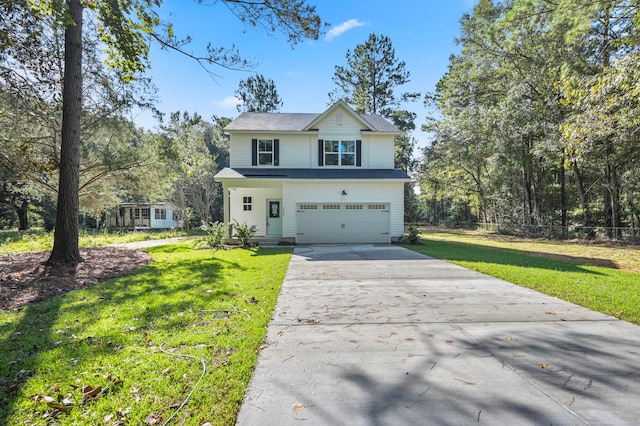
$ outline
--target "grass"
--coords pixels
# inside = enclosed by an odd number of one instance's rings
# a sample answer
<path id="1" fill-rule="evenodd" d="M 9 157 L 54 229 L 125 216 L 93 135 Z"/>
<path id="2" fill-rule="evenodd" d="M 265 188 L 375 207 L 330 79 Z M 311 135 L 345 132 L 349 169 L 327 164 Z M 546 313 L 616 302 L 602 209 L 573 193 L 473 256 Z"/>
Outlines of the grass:
<path id="1" fill-rule="evenodd" d="M 193 250 L 189 242 L 149 249 L 154 261 L 134 275 L 113 280 L 29 306 L 19 311 L 0 312 L 0 423 L 11 425 L 42 424 L 125 424 L 164 424 L 173 414 L 172 424 L 198 425 L 207 422 L 216 425 L 233 425 L 249 380 L 288 265 L 291 249 L 272 248 L 221 250 Z"/>
<path id="2" fill-rule="evenodd" d="M 81 230 L 79 237 L 79 245 L 82 247 L 90 247 L 101 246 L 111 244 L 170 238 L 191 235 L 200 235 L 203 233 L 198 230 L 187 232 L 177 230 L 155 231 L 109 231 L 105 229 L 96 231 L 90 230 Z M 28 231 L 0 231 L 0 255 L 15 253 L 20 253 L 51 250 L 53 246 L 53 233 L 46 232 L 37 229 Z"/>
<path id="3" fill-rule="evenodd" d="M 588 250 L 584 245 L 574 244 L 567 250 L 558 249 L 569 245 L 556 245 L 548 241 L 521 240 L 517 241 L 483 235 L 444 233 L 423 233 L 421 240 L 422 245 L 406 246 L 407 248 L 469 268 L 526 287 L 542 292 L 579 305 L 635 323 L 640 325 L 640 274 L 627 270 L 622 270 L 610 256 L 605 256 L 608 250 Z"/>
<path id="4" fill-rule="evenodd" d="M 447 232 L 437 231 L 431 231 L 425 234 L 430 240 L 453 241 L 498 248 L 505 248 L 519 250 L 537 256 L 558 260 L 563 260 L 575 263 L 619 269 L 640 273 L 640 247 L 632 245 L 623 245 L 608 241 L 590 241 L 572 240 L 568 241 L 524 238 L 473 231 L 462 231 L 452 230 Z"/>

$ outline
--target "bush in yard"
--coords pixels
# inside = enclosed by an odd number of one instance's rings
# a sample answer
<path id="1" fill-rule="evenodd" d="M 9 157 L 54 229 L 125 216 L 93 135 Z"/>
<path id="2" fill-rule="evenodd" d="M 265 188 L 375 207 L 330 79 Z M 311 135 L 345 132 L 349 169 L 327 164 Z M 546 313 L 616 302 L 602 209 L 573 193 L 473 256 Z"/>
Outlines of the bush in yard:
<path id="1" fill-rule="evenodd" d="M 196 245 L 201 245 L 205 244 L 213 248 L 218 249 L 222 247 L 226 229 L 224 223 L 218 221 L 214 222 L 210 222 L 209 224 L 202 224 L 201 229 L 208 233 L 207 235 L 197 241 Z"/>
<path id="2" fill-rule="evenodd" d="M 418 244 L 420 235 L 419 231 L 417 227 L 413 225 L 409 225 L 411 226 L 408 226 L 407 232 L 403 235 L 401 240 L 403 243 L 412 244 Z"/>
<path id="3" fill-rule="evenodd" d="M 244 223 L 241 224 L 234 220 L 235 223 L 236 235 L 240 242 L 243 248 L 250 248 L 252 245 L 251 241 L 256 231 L 256 226 L 249 226 L 248 224 Z"/>

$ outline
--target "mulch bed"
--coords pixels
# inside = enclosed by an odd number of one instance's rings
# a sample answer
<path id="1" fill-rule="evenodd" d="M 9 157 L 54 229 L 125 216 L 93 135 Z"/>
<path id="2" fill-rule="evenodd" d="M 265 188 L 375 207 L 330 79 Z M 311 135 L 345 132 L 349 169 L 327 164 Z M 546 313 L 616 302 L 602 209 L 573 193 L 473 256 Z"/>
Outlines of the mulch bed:
<path id="1" fill-rule="evenodd" d="M 112 278 L 130 275 L 138 269 L 147 265 L 151 262 L 151 255 L 141 250 L 136 250 L 120 247 L 104 246 L 106 247 L 83 248 L 79 251 L 84 260 L 76 266 L 44 266 L 43 263 L 49 258 L 49 251 L 4 255 L 0 257 L 0 310 L 18 309 L 28 304 L 48 299 L 78 289 L 85 288 Z"/>

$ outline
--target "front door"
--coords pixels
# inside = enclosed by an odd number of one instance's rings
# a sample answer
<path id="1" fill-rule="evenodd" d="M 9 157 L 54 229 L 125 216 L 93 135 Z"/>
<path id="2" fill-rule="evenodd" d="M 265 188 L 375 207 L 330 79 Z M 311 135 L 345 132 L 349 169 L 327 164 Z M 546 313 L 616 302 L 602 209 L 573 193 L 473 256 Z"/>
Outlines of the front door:
<path id="1" fill-rule="evenodd" d="M 267 235 L 282 235 L 282 229 L 281 206 L 281 200 L 267 200 Z"/>

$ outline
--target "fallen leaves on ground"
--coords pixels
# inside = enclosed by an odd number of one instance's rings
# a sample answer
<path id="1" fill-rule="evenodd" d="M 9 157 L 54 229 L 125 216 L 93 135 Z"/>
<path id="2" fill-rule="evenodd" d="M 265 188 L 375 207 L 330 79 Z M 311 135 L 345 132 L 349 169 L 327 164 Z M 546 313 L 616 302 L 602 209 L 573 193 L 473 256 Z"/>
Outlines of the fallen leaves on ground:
<path id="1" fill-rule="evenodd" d="M 82 248 L 80 252 L 84 261 L 75 266 L 64 265 L 58 266 L 47 266 L 43 264 L 48 258 L 50 253 L 46 251 L 5 255 L 0 256 L 0 310 L 17 309 L 29 304 L 64 294 L 70 291 L 88 287 L 112 278 L 129 275 L 138 269 L 149 264 L 152 256 L 141 250 L 135 250 L 121 247 L 105 246 L 103 247 Z"/>

